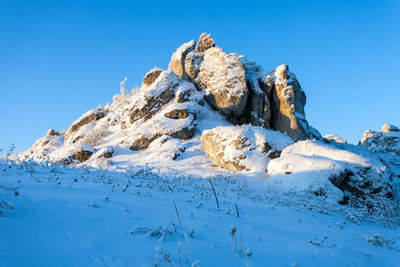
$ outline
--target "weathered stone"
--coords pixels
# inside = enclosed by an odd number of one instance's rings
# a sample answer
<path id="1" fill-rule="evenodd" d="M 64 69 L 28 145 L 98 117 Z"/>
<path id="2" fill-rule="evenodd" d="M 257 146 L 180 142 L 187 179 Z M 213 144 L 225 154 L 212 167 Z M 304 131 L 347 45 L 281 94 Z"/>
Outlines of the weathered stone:
<path id="1" fill-rule="evenodd" d="M 188 79 L 188 76 L 185 71 L 185 59 L 188 53 L 194 50 L 196 44 L 194 40 L 191 41 L 180 46 L 172 56 L 169 65 L 169 70 L 172 70 L 176 75 L 182 79 Z"/>
<path id="2" fill-rule="evenodd" d="M 144 77 L 142 83 L 142 85 L 148 86 L 150 85 L 158 78 L 162 71 L 162 69 L 158 68 L 154 68 L 148 72 Z"/>
<path id="3" fill-rule="evenodd" d="M 189 115 L 187 109 L 176 109 L 174 110 L 173 110 L 164 114 L 165 117 L 172 119 L 178 119 L 187 118 Z"/>
<path id="4" fill-rule="evenodd" d="M 201 65 L 199 74 L 196 82 L 199 87 L 206 91 L 206 99 L 212 106 L 226 115 L 241 116 L 246 105 L 248 91 L 246 83 L 245 74 L 242 64 L 239 61 L 236 56 L 226 53 L 220 48 L 214 47 L 205 51 L 204 56 L 204 60 Z"/>
<path id="5" fill-rule="evenodd" d="M 254 62 L 249 61 L 243 56 L 237 56 L 243 66 L 245 71 L 246 83 L 249 90 L 249 94 L 244 114 L 240 118 L 239 122 L 242 124 L 249 124 L 256 126 L 261 126 L 268 129 L 270 128 L 271 112 L 271 107 L 269 99 L 272 88 L 267 85 L 268 73 L 258 64 Z"/>
<path id="6" fill-rule="evenodd" d="M 140 135 L 135 138 L 130 147 L 130 149 L 135 151 L 138 150 L 146 149 L 150 144 L 150 143 L 162 135 L 158 134 L 157 134 L 150 137 L 144 135 Z"/>
<path id="7" fill-rule="evenodd" d="M 191 80 L 195 80 L 197 77 L 200 71 L 201 64 L 203 60 L 203 55 L 202 53 L 194 52 L 189 52 L 185 59 L 185 71 Z"/>
<path id="8" fill-rule="evenodd" d="M 327 135 L 323 136 L 324 138 L 337 143 L 347 144 L 347 141 L 344 139 L 336 135 L 330 134 L 332 135 Z"/>
<path id="9" fill-rule="evenodd" d="M 142 88 L 138 95 L 134 99 L 132 104 L 125 110 L 129 119 L 130 123 L 132 123 L 142 118 L 146 120 L 151 118 L 154 114 L 160 110 L 162 106 L 171 101 L 175 96 L 175 89 L 179 86 L 180 82 L 179 78 L 172 72 L 168 71 L 169 72 L 162 72 L 159 80 L 148 87 Z"/>
<path id="10" fill-rule="evenodd" d="M 248 126 L 223 126 L 203 131 L 201 139 L 205 152 L 214 164 L 223 168 L 239 171 L 244 170 L 260 171 L 263 172 L 265 171 L 270 158 L 274 158 L 285 147 L 293 143 L 289 137 L 279 132 L 271 131 L 260 127 Z"/>
<path id="11" fill-rule="evenodd" d="M 65 140 L 69 139 L 69 138 L 72 134 L 76 132 L 83 126 L 98 120 L 104 117 L 105 116 L 105 112 L 103 108 L 97 108 L 97 109 L 89 111 L 83 115 L 71 125 L 65 134 Z"/>
<path id="12" fill-rule="evenodd" d="M 51 136 L 58 136 L 59 134 L 59 132 L 58 132 L 53 129 L 49 129 L 47 132 L 46 136 L 50 137 Z"/>
<path id="13" fill-rule="evenodd" d="M 93 152 L 88 150 L 83 150 L 75 152 L 72 156 L 62 159 L 61 162 L 64 164 L 62 165 L 66 165 L 74 163 L 81 163 L 86 161 L 92 156 Z"/>
<path id="14" fill-rule="evenodd" d="M 371 150 L 375 152 L 389 153 L 393 153 L 400 157 L 400 129 L 394 125 L 385 124 L 380 131 L 372 131 L 368 130 L 364 133 L 363 137 L 360 142 L 360 145 L 366 147 Z"/>
<path id="15" fill-rule="evenodd" d="M 211 36 L 211 35 L 206 33 L 202 33 L 200 36 L 199 40 L 196 46 L 194 51 L 197 52 L 203 52 L 215 46 L 215 42 Z"/>
<path id="16" fill-rule="evenodd" d="M 272 86 L 271 102 L 272 110 L 271 128 L 287 134 L 295 141 L 313 138 L 320 138 L 320 134 L 313 128 L 309 126 L 305 118 L 304 108 L 306 101 L 306 96 L 295 76 L 292 72 L 289 71 L 289 68 L 285 63 L 274 70 L 271 75 L 272 76 L 270 81 Z"/>

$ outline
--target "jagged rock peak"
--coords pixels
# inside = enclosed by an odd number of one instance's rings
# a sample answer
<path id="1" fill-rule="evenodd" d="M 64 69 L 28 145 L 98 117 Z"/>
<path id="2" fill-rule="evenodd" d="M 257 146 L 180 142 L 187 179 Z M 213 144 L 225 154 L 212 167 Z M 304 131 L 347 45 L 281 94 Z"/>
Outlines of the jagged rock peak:
<path id="1" fill-rule="evenodd" d="M 206 33 L 202 33 L 199 38 L 199 40 L 195 47 L 194 52 L 205 52 L 206 50 L 215 46 L 215 42 L 211 35 Z"/>

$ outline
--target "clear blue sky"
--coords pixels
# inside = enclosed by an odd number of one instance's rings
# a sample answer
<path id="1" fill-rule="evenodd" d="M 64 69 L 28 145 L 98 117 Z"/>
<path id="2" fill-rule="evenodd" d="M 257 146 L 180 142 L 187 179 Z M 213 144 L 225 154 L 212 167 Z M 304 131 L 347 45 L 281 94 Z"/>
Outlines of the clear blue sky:
<path id="1" fill-rule="evenodd" d="M 143 75 L 154 66 L 166 68 L 171 55 L 180 44 L 197 37 L 203 32 L 211 33 L 219 46 L 228 52 L 238 52 L 259 63 L 268 71 L 283 63 L 287 63 L 298 78 L 307 95 L 306 116 L 311 124 L 323 134 L 336 134 L 356 143 L 366 129 L 378 129 L 386 122 L 400 125 L 400 1 L 198 1 L 34 1 L 0 0 L 0 148 L 6 148 L 14 142 L 17 151 L 25 150 L 38 138 L 44 135 L 49 128 L 66 129 L 75 119 L 88 110 L 112 101 L 112 96 L 119 92 L 119 81 L 128 76 L 129 86 L 140 85 Z"/>

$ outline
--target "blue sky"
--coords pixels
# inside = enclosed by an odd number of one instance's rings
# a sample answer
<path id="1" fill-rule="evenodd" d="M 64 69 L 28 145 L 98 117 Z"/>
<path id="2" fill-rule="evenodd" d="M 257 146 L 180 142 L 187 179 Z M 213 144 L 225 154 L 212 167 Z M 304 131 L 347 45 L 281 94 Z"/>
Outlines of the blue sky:
<path id="1" fill-rule="evenodd" d="M 25 150 L 38 138 L 44 135 L 49 128 L 60 130 L 65 129 L 77 118 L 87 110 L 112 101 L 112 96 L 119 92 L 119 83 L 124 77 L 128 77 L 128 86 L 140 85 L 144 74 L 155 65 L 166 69 L 171 55 L 181 43 L 197 38 L 203 32 L 210 32 L 218 45 L 228 52 L 238 52 L 259 63 L 268 71 L 283 63 L 287 63 L 298 78 L 307 95 L 306 116 L 311 124 L 323 134 L 337 134 L 352 142 L 357 142 L 366 129 L 379 129 L 386 122 L 400 126 L 400 1 L 174 1 L 34 1 L 2 0 L 0 4 L 0 109 L 1 115 L 0 148 L 6 148 L 14 142 L 17 151 Z"/>

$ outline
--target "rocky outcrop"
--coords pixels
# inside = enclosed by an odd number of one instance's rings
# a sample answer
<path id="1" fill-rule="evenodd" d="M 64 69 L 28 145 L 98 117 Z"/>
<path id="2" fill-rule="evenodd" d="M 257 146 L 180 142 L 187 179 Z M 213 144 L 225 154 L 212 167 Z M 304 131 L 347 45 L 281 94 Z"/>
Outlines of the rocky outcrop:
<path id="1" fill-rule="evenodd" d="M 287 146 L 294 142 L 284 134 L 274 131 L 267 130 L 261 127 L 247 126 L 236 127 L 234 126 L 222 126 L 209 130 L 203 131 L 201 139 L 204 149 L 207 155 L 215 165 L 228 169 L 237 171 L 246 170 L 258 171 L 265 172 L 270 157 L 274 158 Z"/>
<path id="2" fill-rule="evenodd" d="M 125 113 L 129 119 L 129 122 L 132 123 L 142 118 L 146 120 L 149 119 L 165 105 L 175 97 L 175 90 L 180 83 L 179 79 L 173 72 L 169 71 L 163 71 L 160 75 L 156 82 L 147 87 L 141 89 L 137 97 L 135 97 L 129 107 L 125 111 Z"/>
<path id="3" fill-rule="evenodd" d="M 257 63 L 247 60 L 244 56 L 233 54 L 228 54 L 220 48 L 215 46 L 215 42 L 211 35 L 203 33 L 197 44 L 193 41 L 184 44 L 174 53 L 169 67 L 180 77 L 195 84 L 198 89 L 206 92 L 205 99 L 217 110 L 226 115 L 231 122 L 239 124 L 250 124 L 280 131 L 289 135 L 293 140 L 320 139 L 320 134 L 309 125 L 305 117 L 304 108 L 306 101 L 305 94 L 295 76 L 286 64 L 280 65 L 270 75 Z"/>
<path id="4" fill-rule="evenodd" d="M 169 70 L 172 70 L 176 75 L 182 79 L 186 79 L 189 77 L 188 76 L 185 71 L 185 59 L 188 53 L 194 50 L 196 45 L 195 41 L 193 39 L 191 42 L 185 43 L 178 48 L 173 54 L 171 58 L 171 60 L 169 64 Z"/>
<path id="5" fill-rule="evenodd" d="M 53 136 L 59 136 L 57 135 L 61 134 L 53 129 L 49 129 L 46 134 L 46 136 L 50 137 Z"/>
<path id="6" fill-rule="evenodd" d="M 305 118 L 304 108 L 306 101 L 306 96 L 295 76 L 289 69 L 288 65 L 284 64 L 275 69 L 271 74 L 269 82 L 272 89 L 271 100 L 272 113 L 271 128 L 285 133 L 291 137 L 295 141 L 313 138 L 320 138 L 320 134 L 313 128 L 309 126 Z"/>
<path id="7" fill-rule="evenodd" d="M 397 154 L 395 155 L 400 156 L 400 129 L 393 125 L 388 124 L 384 124 L 380 131 L 374 131 L 368 130 L 364 133 L 363 137 L 360 142 L 360 145 L 366 147 L 371 150 L 375 152 L 379 152 L 388 153 L 386 152 Z"/>
<path id="8" fill-rule="evenodd" d="M 100 107 L 99 108 L 89 111 L 83 115 L 72 124 L 66 132 L 64 136 L 65 140 L 69 139 L 72 134 L 76 132 L 83 126 L 96 121 L 104 117 L 105 116 L 105 112 L 104 108 Z"/>
<path id="9" fill-rule="evenodd" d="M 322 137 L 326 139 L 327 139 L 327 140 L 336 142 L 337 143 L 347 144 L 347 141 L 344 139 L 336 135 L 330 134 L 331 135 L 326 135 Z"/>
<path id="10" fill-rule="evenodd" d="M 195 47 L 194 52 L 203 52 L 215 46 L 215 42 L 211 36 L 211 35 L 206 33 L 202 33 L 199 38 L 199 40 Z"/>
<path id="11" fill-rule="evenodd" d="M 156 67 L 149 71 L 144 77 L 142 83 L 142 85 L 148 86 L 150 85 L 158 78 L 162 71 L 162 69 Z"/>
<path id="12" fill-rule="evenodd" d="M 272 88 L 268 84 L 268 73 L 258 64 L 254 62 L 249 61 L 243 56 L 238 56 L 238 58 L 242 64 L 245 71 L 246 83 L 249 90 L 249 94 L 247 104 L 245 109 L 245 113 L 238 119 L 242 123 L 249 124 L 257 126 L 261 126 L 265 128 L 269 129 L 271 124 L 271 105 L 269 100 L 271 93 Z"/>

